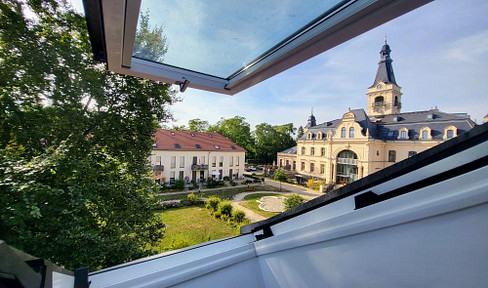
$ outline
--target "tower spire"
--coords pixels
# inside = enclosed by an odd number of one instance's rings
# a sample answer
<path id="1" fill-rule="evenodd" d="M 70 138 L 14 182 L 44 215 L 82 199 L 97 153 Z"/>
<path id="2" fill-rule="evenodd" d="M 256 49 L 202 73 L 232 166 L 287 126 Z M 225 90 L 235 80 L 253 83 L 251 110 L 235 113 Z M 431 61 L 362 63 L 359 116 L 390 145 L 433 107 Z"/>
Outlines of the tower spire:
<path id="1" fill-rule="evenodd" d="M 387 35 L 385 35 L 385 43 L 382 48 L 380 52 L 380 60 L 378 64 L 378 68 L 376 76 L 375 81 L 372 86 L 372 87 L 376 85 L 376 84 L 380 82 L 397 84 L 395 78 L 392 65 L 393 60 L 390 58 L 390 54 L 391 50 L 388 44 L 387 43 Z"/>

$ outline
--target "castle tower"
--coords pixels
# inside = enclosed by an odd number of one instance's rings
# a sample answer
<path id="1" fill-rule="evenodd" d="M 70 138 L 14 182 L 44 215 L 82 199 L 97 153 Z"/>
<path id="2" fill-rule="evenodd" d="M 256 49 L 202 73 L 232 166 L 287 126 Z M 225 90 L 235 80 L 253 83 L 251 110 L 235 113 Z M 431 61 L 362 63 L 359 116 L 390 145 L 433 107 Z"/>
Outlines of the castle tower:
<path id="1" fill-rule="evenodd" d="M 313 107 L 311 113 L 311 114 L 308 119 L 307 124 L 304 128 L 304 131 L 306 131 L 310 128 L 316 126 L 316 119 L 314 115 L 313 114 Z"/>
<path id="2" fill-rule="evenodd" d="M 392 64 L 393 61 L 390 57 L 391 50 L 385 38 L 385 43 L 380 52 L 381 57 L 378 64 L 378 68 L 375 80 L 372 86 L 368 88 L 367 97 L 368 95 L 368 116 L 376 116 L 400 113 L 401 111 L 401 99 L 402 93 L 400 92 L 401 88 L 397 85 L 394 74 Z"/>

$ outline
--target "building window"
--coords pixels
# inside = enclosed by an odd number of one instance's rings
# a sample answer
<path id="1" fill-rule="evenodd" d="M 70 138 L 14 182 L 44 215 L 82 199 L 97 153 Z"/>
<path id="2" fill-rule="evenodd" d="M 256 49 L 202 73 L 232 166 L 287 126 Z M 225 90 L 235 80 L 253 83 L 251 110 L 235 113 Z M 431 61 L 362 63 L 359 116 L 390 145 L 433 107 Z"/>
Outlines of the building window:
<path id="1" fill-rule="evenodd" d="M 320 166 L 320 173 L 323 174 L 325 173 L 325 166 L 326 165 L 322 164 Z"/>
<path id="2" fill-rule="evenodd" d="M 305 169 L 305 162 L 301 162 L 301 171 L 304 171 Z"/>
<path id="3" fill-rule="evenodd" d="M 170 174 L 170 184 L 174 184 L 175 182 L 175 171 L 171 171 Z"/>
<path id="4" fill-rule="evenodd" d="M 233 156 L 230 156 L 229 160 L 230 158 L 230 161 L 229 166 L 232 167 L 233 165 L 234 159 L 233 161 Z"/>
<path id="5" fill-rule="evenodd" d="M 396 162 L 396 151 L 394 150 L 390 150 L 388 153 L 388 162 Z"/>
<path id="6" fill-rule="evenodd" d="M 156 156 L 156 161 L 155 165 L 162 165 L 161 162 L 161 156 Z"/>
<path id="7" fill-rule="evenodd" d="M 205 156 L 201 156 L 201 163 L 199 164 L 205 164 L 206 163 L 205 159 L 206 161 Z"/>
<path id="8" fill-rule="evenodd" d="M 323 133 L 319 132 L 317 134 L 317 139 L 322 139 L 322 134 Z"/>
<path id="9" fill-rule="evenodd" d="M 401 139 L 407 139 L 407 131 L 401 131 Z"/>
<path id="10" fill-rule="evenodd" d="M 448 139 L 455 137 L 454 136 L 454 130 L 450 129 L 448 129 L 446 135 Z"/>
<path id="11" fill-rule="evenodd" d="M 358 159 L 357 154 L 350 150 L 343 150 L 338 154 L 337 159 L 336 183 L 344 185 L 352 182 L 358 180 L 358 167 L 357 169 Z M 334 169 L 333 165 L 331 169 Z"/>
<path id="12" fill-rule="evenodd" d="M 302 147 L 301 150 L 301 154 L 304 155 L 305 155 L 305 147 Z"/>
<path id="13" fill-rule="evenodd" d="M 408 157 L 411 157 L 417 154 L 417 152 L 415 151 L 409 151 L 408 153 Z"/>
<path id="14" fill-rule="evenodd" d="M 321 156 L 325 156 L 325 148 L 322 147 L 321 150 Z"/>
<path id="15" fill-rule="evenodd" d="M 314 172 L 314 163 L 310 163 L 310 172 Z"/>
<path id="16" fill-rule="evenodd" d="M 179 163 L 179 168 L 184 168 L 185 164 L 185 156 L 180 156 Z"/>
<path id="17" fill-rule="evenodd" d="M 283 160 L 284 159 L 279 159 L 279 167 L 282 167 L 283 166 L 283 162 L 282 164 Z"/>
<path id="18" fill-rule="evenodd" d="M 223 167 L 223 164 L 224 158 L 225 157 L 221 156 L 219 158 L 219 167 Z"/>
<path id="19" fill-rule="evenodd" d="M 176 156 L 171 156 L 171 166 L 169 167 L 173 168 L 176 168 Z"/>
<path id="20" fill-rule="evenodd" d="M 216 156 L 212 156 L 212 167 L 216 167 Z"/>
<path id="21" fill-rule="evenodd" d="M 354 127 L 350 127 L 349 132 L 349 138 L 354 138 Z"/>
<path id="22" fill-rule="evenodd" d="M 341 138 L 346 138 L 346 128 L 344 127 L 342 127 L 341 132 Z"/>
<path id="23" fill-rule="evenodd" d="M 379 107 L 384 105 L 384 97 L 382 96 L 378 96 L 380 97 L 376 97 L 374 101 L 375 101 L 374 104 L 375 107 Z"/>
<path id="24" fill-rule="evenodd" d="M 429 131 L 427 130 L 423 130 L 422 133 L 422 139 L 426 140 L 426 139 L 430 138 L 428 137 Z"/>
<path id="25" fill-rule="evenodd" d="M 179 179 L 184 179 L 184 171 L 179 171 Z"/>
<path id="26" fill-rule="evenodd" d="M 311 155 L 313 156 L 314 155 L 314 151 L 315 151 L 314 147 L 311 147 L 310 154 Z"/>
<path id="27" fill-rule="evenodd" d="M 292 168 L 294 172 L 296 169 L 296 161 L 293 161 L 293 168 Z"/>
<path id="28" fill-rule="evenodd" d="M 236 166 L 239 166 L 240 162 L 240 158 L 238 155 L 236 158 Z"/>

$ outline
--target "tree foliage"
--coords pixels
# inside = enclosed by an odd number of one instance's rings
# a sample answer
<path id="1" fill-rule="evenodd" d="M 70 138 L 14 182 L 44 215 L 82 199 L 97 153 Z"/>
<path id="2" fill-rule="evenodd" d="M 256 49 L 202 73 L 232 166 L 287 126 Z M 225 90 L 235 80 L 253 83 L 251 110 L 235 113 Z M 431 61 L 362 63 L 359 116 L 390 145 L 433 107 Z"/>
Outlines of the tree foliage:
<path id="1" fill-rule="evenodd" d="M 103 65 L 93 61 L 84 18 L 66 8 L 65 3 L 49 0 L 31 1 L 8 0 L 0 2 L 0 194 L 0 208 L 0 239 L 35 256 L 45 258 L 71 269 L 89 265 L 91 270 L 124 262 L 151 254 L 144 248 L 164 235 L 164 224 L 154 216 L 155 201 L 151 192 L 153 185 L 147 160 L 152 148 L 152 135 L 157 124 L 170 116 L 166 110 L 168 105 L 177 100 L 169 85 L 108 72 Z M 163 52 L 166 44 L 162 42 L 152 50 Z M 27 9 L 35 16 L 25 17 Z"/>
<path id="2" fill-rule="evenodd" d="M 296 145 L 296 143 L 292 135 L 294 134 L 295 130 L 292 123 L 282 125 L 278 125 L 274 126 L 267 123 L 263 123 L 255 126 L 257 127 L 254 132 L 256 144 L 255 146 L 256 152 L 256 158 L 258 162 L 265 163 L 272 163 L 276 158 L 276 154 L 279 152 Z"/>
<path id="3" fill-rule="evenodd" d="M 298 142 L 298 139 L 304 135 L 304 130 L 302 126 L 299 126 L 299 127 L 297 131 L 297 138 L 296 138 Z"/>
<path id="4" fill-rule="evenodd" d="M 168 48 L 167 44 L 167 40 L 163 33 L 163 28 L 162 26 L 151 28 L 149 25 L 149 11 L 144 12 L 146 13 L 141 13 L 138 27 L 134 43 L 134 55 L 141 58 L 158 62 L 162 62 L 164 58 L 164 54 L 166 53 Z"/>
<path id="5" fill-rule="evenodd" d="M 206 132 L 209 127 L 210 127 L 209 122 L 205 120 L 201 120 L 198 118 L 194 119 L 192 119 L 188 121 L 188 126 L 190 131 L 201 132 Z"/>
<path id="6" fill-rule="evenodd" d="M 220 134 L 232 141 L 241 147 L 247 150 L 246 157 L 251 158 L 253 157 L 254 149 L 254 140 L 252 136 L 251 131 L 250 124 L 246 122 L 244 117 L 238 116 L 228 119 L 222 119 L 208 129 L 208 132 L 215 132 Z"/>
<path id="7" fill-rule="evenodd" d="M 287 180 L 287 178 L 283 169 L 280 168 L 275 171 L 273 179 L 281 182 L 286 182 Z"/>

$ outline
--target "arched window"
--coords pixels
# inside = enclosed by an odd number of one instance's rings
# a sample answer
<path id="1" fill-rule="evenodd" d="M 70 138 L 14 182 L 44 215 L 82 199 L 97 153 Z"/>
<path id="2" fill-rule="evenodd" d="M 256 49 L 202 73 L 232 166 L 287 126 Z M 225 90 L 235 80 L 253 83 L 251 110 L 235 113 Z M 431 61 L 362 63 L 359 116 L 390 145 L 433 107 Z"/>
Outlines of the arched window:
<path id="1" fill-rule="evenodd" d="M 374 105 L 375 107 L 379 107 L 384 105 L 384 98 L 383 96 L 379 96 L 377 97 L 376 97 L 374 101 Z"/>
<path id="2" fill-rule="evenodd" d="M 341 132 L 341 138 L 346 138 L 346 128 L 344 127 L 342 127 Z"/>
<path id="3" fill-rule="evenodd" d="M 399 96 L 395 96 L 394 105 L 395 106 L 399 106 L 398 97 Z"/>
<path id="4" fill-rule="evenodd" d="M 422 139 L 428 139 L 429 137 L 428 136 L 428 132 L 430 131 L 426 130 L 423 130 L 422 133 Z"/>
<path id="5" fill-rule="evenodd" d="M 357 180 L 358 178 L 358 167 L 357 169 L 358 157 L 354 152 L 350 150 L 343 150 L 337 155 L 337 160 L 336 183 L 341 184 L 347 184 Z"/>
<path id="6" fill-rule="evenodd" d="M 354 138 L 354 127 L 350 127 L 349 130 L 349 138 Z"/>

